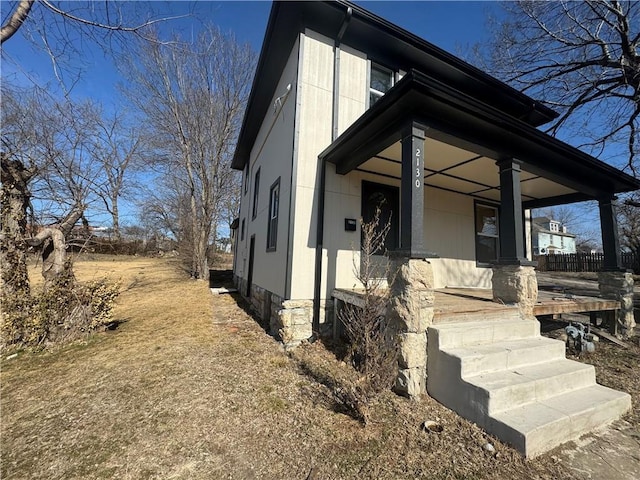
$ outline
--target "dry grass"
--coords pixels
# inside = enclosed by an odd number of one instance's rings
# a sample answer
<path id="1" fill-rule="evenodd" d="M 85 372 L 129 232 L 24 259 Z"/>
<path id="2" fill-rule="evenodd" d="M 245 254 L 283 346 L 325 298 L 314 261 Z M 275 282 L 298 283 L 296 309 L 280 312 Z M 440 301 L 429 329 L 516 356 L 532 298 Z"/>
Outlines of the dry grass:
<path id="1" fill-rule="evenodd" d="M 458 478 L 545 479 L 572 478 L 568 469 L 552 453 L 530 462 L 429 398 L 417 403 L 390 394 L 382 394 L 372 409 L 371 421 L 367 428 L 341 412 L 326 384 L 328 378 L 347 377 L 353 373 L 320 344 L 304 345 L 289 356 L 240 306 L 245 304 L 232 295 L 211 296 L 207 284 L 188 280 L 171 260 L 110 257 L 76 262 L 76 274 L 80 279 L 106 274 L 123 280 L 124 289 L 115 315 L 123 322 L 117 330 L 93 336 L 89 340 L 46 353 L 22 353 L 10 360 L 2 359 L 1 386 L 1 479 L 142 478 L 233 478 L 306 479 L 312 471 L 317 479 L 346 478 Z M 442 433 L 424 433 L 419 425 L 429 418 L 445 426 Z M 497 456 L 482 450 L 488 440 L 496 446 Z"/>

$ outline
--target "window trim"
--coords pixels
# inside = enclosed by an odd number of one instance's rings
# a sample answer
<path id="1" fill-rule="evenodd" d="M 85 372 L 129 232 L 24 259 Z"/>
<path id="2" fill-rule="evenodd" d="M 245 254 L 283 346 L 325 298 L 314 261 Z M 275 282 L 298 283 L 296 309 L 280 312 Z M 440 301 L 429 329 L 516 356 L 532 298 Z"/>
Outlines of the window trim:
<path id="1" fill-rule="evenodd" d="M 476 267 L 493 267 L 492 262 L 497 261 L 500 257 L 500 206 L 498 203 L 494 203 L 487 201 L 474 200 L 474 220 L 473 224 L 474 236 L 474 244 L 476 263 Z M 478 207 L 480 206 L 495 209 L 496 213 L 496 222 L 497 220 L 496 228 L 497 234 L 495 235 L 483 234 L 476 231 L 478 215 Z M 478 260 L 478 236 L 481 236 L 489 238 L 494 238 L 497 240 L 496 245 L 496 259 L 488 262 Z"/>
<path id="2" fill-rule="evenodd" d="M 267 217 L 267 234 L 266 251 L 269 252 L 276 251 L 277 247 L 278 226 L 280 202 L 280 183 L 281 177 L 278 177 L 274 183 L 270 186 L 269 201 L 269 209 Z M 273 212 L 273 208 L 274 192 L 277 191 L 277 204 L 275 212 Z"/>
<path id="3" fill-rule="evenodd" d="M 245 218 L 242 218 L 241 224 L 240 241 L 244 241 L 245 233 Z"/>
<path id="4" fill-rule="evenodd" d="M 258 168 L 255 173 L 254 180 L 253 203 L 252 201 L 252 221 L 256 219 L 258 209 L 259 191 L 260 176 L 260 172 L 261 168 Z"/>

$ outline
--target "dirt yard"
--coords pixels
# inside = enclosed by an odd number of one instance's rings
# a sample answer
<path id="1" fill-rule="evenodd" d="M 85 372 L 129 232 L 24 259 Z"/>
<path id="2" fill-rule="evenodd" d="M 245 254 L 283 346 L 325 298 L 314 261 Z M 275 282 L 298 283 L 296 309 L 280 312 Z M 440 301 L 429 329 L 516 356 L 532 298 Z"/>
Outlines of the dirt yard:
<path id="1" fill-rule="evenodd" d="M 560 479 L 583 478 L 566 464 L 566 455 L 558 450 L 526 462 L 517 453 L 427 397 L 416 403 L 389 393 L 381 395 L 372 412 L 372 423 L 365 427 L 344 413 L 325 384 L 327 376 L 348 376 L 351 372 L 319 343 L 302 346 L 289 356 L 255 321 L 240 298 L 230 295 L 212 296 L 206 283 L 191 281 L 168 259 L 108 257 L 77 261 L 76 274 L 83 279 L 106 275 L 122 279 L 123 291 L 116 314 L 121 323 L 117 329 L 53 351 L 36 353 L 21 352 L 14 358 L 1 357 L 1 479 L 144 478 L 330 479 L 334 478 L 527 479 Z M 636 411 L 625 418 L 638 430 L 640 393 L 639 348 L 623 352 L 607 346 L 589 360 L 597 364 L 602 383 L 631 391 Z M 445 428 L 441 433 L 427 433 L 420 428 L 424 420 L 435 420 Z M 496 448 L 494 453 L 484 450 L 488 442 Z"/>

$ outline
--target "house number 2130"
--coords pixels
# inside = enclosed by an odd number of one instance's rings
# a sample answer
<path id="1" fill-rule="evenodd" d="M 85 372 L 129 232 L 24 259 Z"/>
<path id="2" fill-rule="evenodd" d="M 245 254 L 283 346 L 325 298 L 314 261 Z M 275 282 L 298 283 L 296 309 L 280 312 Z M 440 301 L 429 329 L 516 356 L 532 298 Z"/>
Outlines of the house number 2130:
<path id="1" fill-rule="evenodd" d="M 422 182 L 421 181 L 421 152 L 420 148 L 416 148 L 416 177 L 415 184 L 416 188 L 420 188 Z"/>

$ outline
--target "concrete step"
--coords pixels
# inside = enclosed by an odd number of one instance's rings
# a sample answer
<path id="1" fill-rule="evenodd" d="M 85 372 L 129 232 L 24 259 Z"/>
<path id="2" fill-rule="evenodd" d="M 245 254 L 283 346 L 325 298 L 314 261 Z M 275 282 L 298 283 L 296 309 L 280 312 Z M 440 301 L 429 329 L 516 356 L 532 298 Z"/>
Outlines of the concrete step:
<path id="1" fill-rule="evenodd" d="M 594 366 L 568 360 L 564 356 L 564 344 L 559 341 L 540 337 L 538 321 L 509 318 L 502 321 L 479 321 L 465 324 L 449 323 L 432 325 L 428 331 L 427 389 L 430 395 L 445 405 L 516 448 L 527 457 L 533 457 L 616 419 L 631 407 L 630 396 L 596 384 Z"/>
<path id="2" fill-rule="evenodd" d="M 492 415 L 485 428 L 488 432 L 513 446 L 527 457 L 534 457 L 568 441 L 574 440 L 585 434 L 606 426 L 618 418 L 631 408 L 631 399 L 630 395 L 595 384 L 588 387 L 572 391 Z"/>
<path id="3" fill-rule="evenodd" d="M 463 377 L 509 369 L 565 358 L 565 342 L 544 337 L 538 337 L 519 339 L 487 344 L 473 345 L 465 347 L 444 349 L 440 350 L 446 361 L 458 365 L 460 373 Z"/>
<path id="4" fill-rule="evenodd" d="M 540 323 L 536 320 L 524 320 L 519 315 L 499 320 L 435 324 L 428 328 L 429 343 L 435 343 L 439 349 L 458 348 L 473 345 L 479 345 L 519 339 L 538 337 L 540 333 Z"/>
<path id="5" fill-rule="evenodd" d="M 595 384 L 595 370 L 593 366 L 565 359 L 559 359 L 553 361 L 518 367 L 518 368 L 479 374 L 462 378 L 470 387 L 471 401 L 480 406 L 484 413 L 491 415 L 506 410 L 515 408 Z"/>

